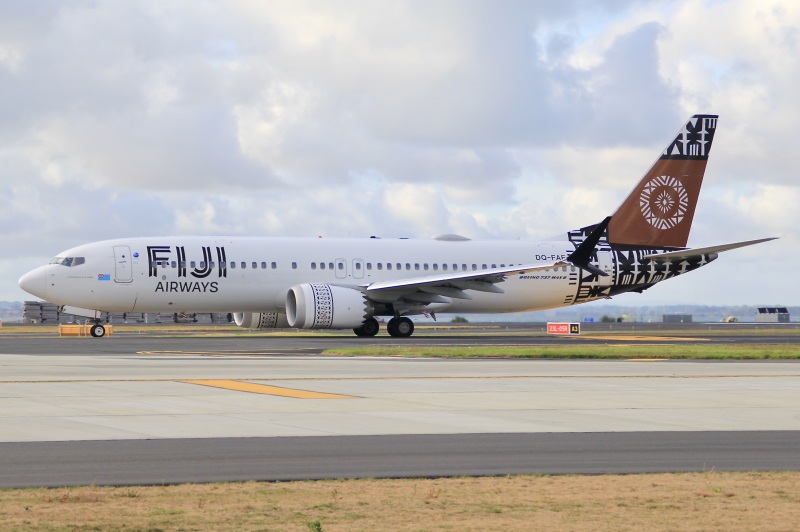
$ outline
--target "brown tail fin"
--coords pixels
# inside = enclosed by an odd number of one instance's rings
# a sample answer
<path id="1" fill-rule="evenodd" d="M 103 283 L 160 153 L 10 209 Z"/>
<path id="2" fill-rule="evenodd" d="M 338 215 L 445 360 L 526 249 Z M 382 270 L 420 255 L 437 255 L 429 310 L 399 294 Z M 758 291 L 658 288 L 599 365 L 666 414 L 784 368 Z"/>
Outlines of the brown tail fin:
<path id="1" fill-rule="evenodd" d="M 718 115 L 694 115 L 684 126 L 659 158 L 613 215 L 608 227 L 608 242 L 613 245 L 649 248 L 681 248 L 686 246 L 710 150 L 717 124 Z"/>

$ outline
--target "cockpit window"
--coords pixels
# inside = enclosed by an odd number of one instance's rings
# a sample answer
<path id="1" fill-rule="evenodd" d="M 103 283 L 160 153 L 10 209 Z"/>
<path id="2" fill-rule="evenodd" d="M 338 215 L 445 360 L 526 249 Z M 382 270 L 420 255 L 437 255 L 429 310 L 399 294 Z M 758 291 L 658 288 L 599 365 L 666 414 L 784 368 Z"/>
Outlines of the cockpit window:
<path id="1" fill-rule="evenodd" d="M 54 257 L 50 262 L 50 264 L 56 264 L 71 267 L 77 266 L 85 263 L 85 257 Z"/>

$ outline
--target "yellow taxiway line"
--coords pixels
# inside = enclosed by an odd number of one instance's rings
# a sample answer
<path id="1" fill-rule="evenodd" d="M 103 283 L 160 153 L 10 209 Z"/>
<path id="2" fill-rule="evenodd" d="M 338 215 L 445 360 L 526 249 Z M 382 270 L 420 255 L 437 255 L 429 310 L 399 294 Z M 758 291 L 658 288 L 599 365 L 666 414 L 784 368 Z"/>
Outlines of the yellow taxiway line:
<path id="1" fill-rule="evenodd" d="M 356 398 L 353 396 L 310 391 L 272 386 L 233 380 L 182 380 L 181 382 L 223 389 L 276 396 L 305 399 L 349 399 Z"/>

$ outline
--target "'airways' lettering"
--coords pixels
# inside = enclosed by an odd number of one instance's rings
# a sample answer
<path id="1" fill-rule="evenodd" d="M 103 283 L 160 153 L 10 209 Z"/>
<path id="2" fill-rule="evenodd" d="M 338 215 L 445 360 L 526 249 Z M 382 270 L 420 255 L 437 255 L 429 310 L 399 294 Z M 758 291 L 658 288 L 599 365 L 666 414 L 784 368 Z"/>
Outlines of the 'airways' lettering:
<path id="1" fill-rule="evenodd" d="M 195 292 L 202 293 L 214 293 L 218 292 L 218 282 L 179 282 L 175 281 L 169 282 L 165 281 L 163 282 L 159 281 L 156 286 L 154 292 L 167 292 L 172 293 L 176 292 L 181 293 L 191 293 Z"/>

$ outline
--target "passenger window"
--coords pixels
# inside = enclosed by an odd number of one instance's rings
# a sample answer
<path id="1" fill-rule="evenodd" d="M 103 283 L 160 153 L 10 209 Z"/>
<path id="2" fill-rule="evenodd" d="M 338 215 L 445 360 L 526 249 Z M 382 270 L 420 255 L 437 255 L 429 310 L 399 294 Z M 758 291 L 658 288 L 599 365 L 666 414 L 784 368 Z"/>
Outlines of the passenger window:
<path id="1" fill-rule="evenodd" d="M 252 269 L 257 269 L 257 266 L 258 268 L 257 262 L 252 262 Z"/>
<path id="2" fill-rule="evenodd" d="M 271 268 L 274 269 L 278 268 L 277 267 L 277 263 L 276 262 L 272 262 L 271 264 Z"/>
<path id="3" fill-rule="evenodd" d="M 337 265 L 337 266 L 339 270 L 343 270 L 344 268 L 344 264 L 343 262 L 339 262 Z"/>
<path id="4" fill-rule="evenodd" d="M 312 270 L 316 270 L 317 266 L 315 262 L 311 262 L 311 268 Z"/>
<path id="5" fill-rule="evenodd" d="M 361 270 L 361 266 L 362 266 L 360 262 L 356 262 L 355 267 L 356 270 Z"/>
<path id="6" fill-rule="evenodd" d="M 329 262 L 328 265 L 329 269 L 333 270 L 334 268 L 334 264 L 333 262 Z"/>
<path id="7" fill-rule="evenodd" d="M 492 268 L 496 268 L 497 266 L 494 264 L 492 264 Z"/>
<path id="8" fill-rule="evenodd" d="M 236 263 L 233 261 L 230 262 L 230 267 L 231 269 L 235 269 L 236 267 Z"/>
<path id="9" fill-rule="evenodd" d="M 196 266 L 196 265 L 195 261 L 191 261 L 190 263 L 190 267 L 194 269 Z"/>
<path id="10" fill-rule="evenodd" d="M 382 265 L 383 267 L 382 263 L 377 263 L 377 270 L 382 270 Z"/>
<path id="11" fill-rule="evenodd" d="M 327 269 L 326 268 L 326 264 L 323 262 L 320 263 L 320 268 L 323 270 Z"/>
<path id="12" fill-rule="evenodd" d="M 266 262 L 261 262 L 261 269 L 266 269 L 267 267 L 267 266 Z"/>
<path id="13" fill-rule="evenodd" d="M 410 263 L 406 263 L 405 265 L 405 269 L 410 271 L 411 267 Z"/>
<path id="14" fill-rule="evenodd" d="M 482 269 L 487 269 L 487 265 L 486 264 L 482 264 Z"/>
<path id="15" fill-rule="evenodd" d="M 200 270 L 205 269 L 205 262 L 202 261 L 198 264 L 200 264 Z"/>
<path id="16" fill-rule="evenodd" d="M 402 264 L 401 263 L 397 263 L 396 265 L 396 269 L 399 270 L 403 269 L 402 268 Z"/>
<path id="17" fill-rule="evenodd" d="M 438 271 L 438 264 L 434 263 L 433 265 L 433 269 L 434 271 Z"/>
<path id="18" fill-rule="evenodd" d="M 392 270 L 392 263 L 387 263 L 387 270 Z"/>
<path id="19" fill-rule="evenodd" d="M 246 262 L 241 262 L 240 267 L 241 265 L 241 269 L 246 269 Z"/>
<path id="20" fill-rule="evenodd" d="M 293 262 L 291 263 L 292 269 L 297 269 L 297 264 L 296 262 Z"/>
<path id="21" fill-rule="evenodd" d="M 171 264 L 171 266 L 173 269 L 177 267 L 177 265 L 176 261 L 172 261 Z M 225 268 L 224 263 L 222 263 L 222 267 Z"/>
<path id="22" fill-rule="evenodd" d="M 366 269 L 368 270 L 372 270 L 372 264 L 368 262 L 367 264 L 366 262 Z"/>

